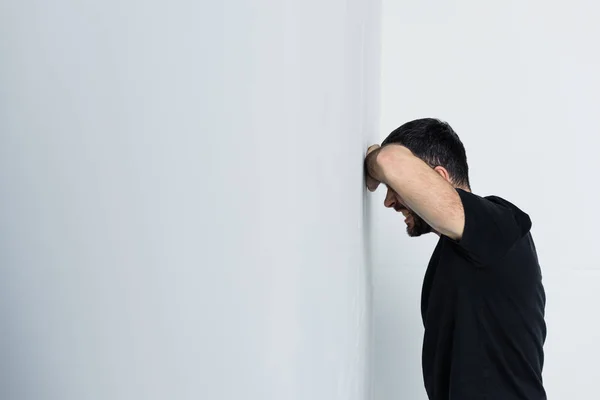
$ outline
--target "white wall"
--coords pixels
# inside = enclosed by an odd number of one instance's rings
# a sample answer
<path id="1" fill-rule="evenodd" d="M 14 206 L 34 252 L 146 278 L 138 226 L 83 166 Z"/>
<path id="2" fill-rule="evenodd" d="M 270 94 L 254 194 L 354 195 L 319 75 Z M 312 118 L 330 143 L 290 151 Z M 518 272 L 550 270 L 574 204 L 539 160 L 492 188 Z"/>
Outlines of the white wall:
<path id="1" fill-rule="evenodd" d="M 549 399 L 596 398 L 600 371 L 596 363 L 600 356 L 600 324 L 597 317 L 600 304 L 600 262 L 596 254 L 597 228 L 599 221 L 597 172 L 600 168 L 598 156 L 598 112 L 600 100 L 600 52 L 598 48 L 600 7 L 595 2 L 582 0 L 568 2 L 526 1 L 483 2 L 472 0 L 409 2 L 384 0 L 382 26 L 382 115 L 380 140 L 405 121 L 432 115 L 447 120 L 459 134 L 465 145 L 471 169 L 471 181 L 474 192 L 484 195 L 497 194 L 514 202 L 530 214 L 546 287 L 548 332 L 544 377 Z M 376 400 L 426 398 L 421 376 L 422 325 L 419 312 L 420 293 L 424 272 L 437 238 L 411 239 L 406 236 L 403 220 L 382 206 L 384 191 L 375 195 L 373 228 L 374 330 L 374 384 Z"/>
<path id="2" fill-rule="evenodd" d="M 378 4 L 370 0 L 291 0 L 284 2 L 231 0 L 222 2 L 112 0 L 100 2 L 5 0 L 0 2 L 0 352 L 0 398 L 20 400 L 217 399 L 363 399 L 368 395 L 369 275 L 366 268 L 365 217 L 362 160 L 366 144 L 374 140 L 378 118 Z"/>

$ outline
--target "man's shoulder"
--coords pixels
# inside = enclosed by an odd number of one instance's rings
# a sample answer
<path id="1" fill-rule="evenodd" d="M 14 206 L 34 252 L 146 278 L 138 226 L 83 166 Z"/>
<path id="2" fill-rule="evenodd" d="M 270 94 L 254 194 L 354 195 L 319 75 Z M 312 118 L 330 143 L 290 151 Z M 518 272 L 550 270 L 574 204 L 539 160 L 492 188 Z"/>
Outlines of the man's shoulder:
<path id="1" fill-rule="evenodd" d="M 504 207 L 513 210 L 517 210 L 523 212 L 520 207 L 519 207 L 512 202 L 503 197 L 496 195 L 488 195 L 486 196 L 482 196 L 483 199 L 498 206 Z"/>
<path id="2" fill-rule="evenodd" d="M 463 203 L 466 221 L 467 226 L 470 220 L 477 221 L 477 230 L 489 228 L 490 229 L 499 229 L 503 231 L 517 230 L 522 236 L 531 229 L 532 224 L 529 215 L 519 207 L 504 197 L 495 194 L 482 196 L 476 193 L 466 191 L 461 189 L 457 189 Z"/>
<path id="3" fill-rule="evenodd" d="M 532 225 L 532 223 L 529 215 L 518 206 L 512 202 L 503 197 L 496 195 L 489 195 L 487 196 L 481 197 L 495 207 L 500 207 L 505 210 L 509 210 L 515 221 L 520 228 L 523 233 L 528 232 Z"/>

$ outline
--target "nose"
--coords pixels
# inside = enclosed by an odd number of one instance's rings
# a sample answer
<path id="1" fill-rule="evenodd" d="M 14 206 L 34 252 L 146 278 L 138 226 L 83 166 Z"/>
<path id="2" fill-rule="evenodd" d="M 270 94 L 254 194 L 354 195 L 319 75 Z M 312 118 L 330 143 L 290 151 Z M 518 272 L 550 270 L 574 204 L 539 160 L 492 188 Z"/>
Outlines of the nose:
<path id="1" fill-rule="evenodd" d="M 394 207 L 395 203 L 395 197 L 393 191 L 388 188 L 387 191 L 387 193 L 384 202 L 384 206 L 388 208 L 390 208 Z"/>

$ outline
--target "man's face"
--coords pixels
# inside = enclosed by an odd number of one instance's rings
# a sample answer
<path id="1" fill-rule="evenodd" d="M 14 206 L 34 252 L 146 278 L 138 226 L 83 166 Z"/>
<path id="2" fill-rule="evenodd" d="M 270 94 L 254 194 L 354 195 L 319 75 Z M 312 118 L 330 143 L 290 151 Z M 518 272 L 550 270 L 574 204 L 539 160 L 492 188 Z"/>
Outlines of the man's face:
<path id="1" fill-rule="evenodd" d="M 411 210 L 407 208 L 401 197 L 394 191 L 388 187 L 386 197 L 384 203 L 386 207 L 395 209 L 397 212 L 401 212 L 404 216 L 407 227 L 407 232 L 409 236 L 414 237 L 420 236 L 424 234 L 432 232 L 433 230 L 429 224 L 418 215 Z"/>

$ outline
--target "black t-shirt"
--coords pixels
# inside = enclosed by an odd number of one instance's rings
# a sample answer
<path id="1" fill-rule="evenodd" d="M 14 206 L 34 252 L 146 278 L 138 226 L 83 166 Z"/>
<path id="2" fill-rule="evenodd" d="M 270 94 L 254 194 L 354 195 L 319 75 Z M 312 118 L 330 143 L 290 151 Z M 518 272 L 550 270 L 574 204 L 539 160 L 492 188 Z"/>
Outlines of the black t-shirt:
<path id="1" fill-rule="evenodd" d="M 531 221 L 528 215 L 509 202 L 496 196 L 483 197 L 458 189 L 465 213 L 465 226 L 462 238 L 458 242 L 442 235 L 433 254 L 424 278 L 421 309 L 425 331 L 422 357 L 424 382 L 430 400 L 546 400 L 546 395 L 542 384 L 543 346 L 546 335 L 546 327 L 544 319 L 545 293 L 534 243 L 530 233 Z"/>

